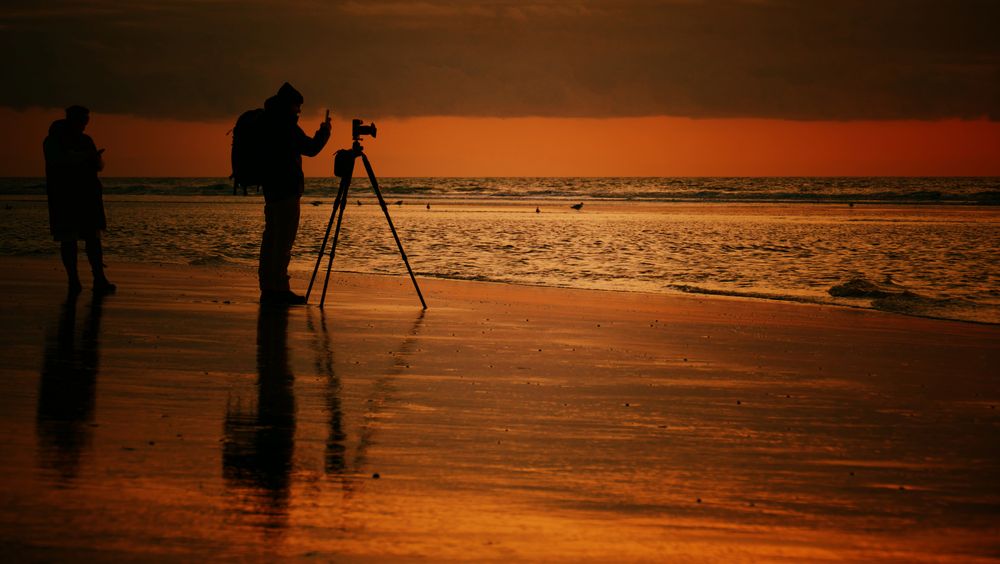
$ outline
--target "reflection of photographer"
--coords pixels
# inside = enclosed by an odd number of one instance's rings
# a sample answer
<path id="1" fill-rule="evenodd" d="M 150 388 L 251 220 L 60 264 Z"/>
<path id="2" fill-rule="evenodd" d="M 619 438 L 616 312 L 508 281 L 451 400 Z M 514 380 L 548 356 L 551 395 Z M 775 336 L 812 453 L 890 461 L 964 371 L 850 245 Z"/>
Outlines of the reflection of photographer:
<path id="1" fill-rule="evenodd" d="M 287 270 L 299 223 L 300 199 L 304 189 L 304 175 L 302 169 L 302 155 L 315 156 L 322 150 L 330 136 L 330 120 L 328 111 L 325 120 L 311 139 L 297 124 L 304 97 L 288 83 L 284 83 L 276 94 L 265 102 L 263 122 L 264 150 L 263 189 L 265 200 L 265 226 L 261 244 L 259 270 L 260 300 L 262 304 L 292 305 L 305 303 L 305 298 L 292 292 L 289 285 L 289 276 Z"/>
<path id="2" fill-rule="evenodd" d="M 258 378 L 256 386 L 256 400 L 249 408 L 237 402 L 227 405 L 224 423 L 224 439 L 222 453 L 223 475 L 227 487 L 240 494 L 235 498 L 251 500 L 251 512 L 266 519 L 265 526 L 271 528 L 286 525 L 290 500 L 296 421 L 294 382 L 288 345 L 288 308 L 260 307 L 257 328 L 257 358 Z"/>

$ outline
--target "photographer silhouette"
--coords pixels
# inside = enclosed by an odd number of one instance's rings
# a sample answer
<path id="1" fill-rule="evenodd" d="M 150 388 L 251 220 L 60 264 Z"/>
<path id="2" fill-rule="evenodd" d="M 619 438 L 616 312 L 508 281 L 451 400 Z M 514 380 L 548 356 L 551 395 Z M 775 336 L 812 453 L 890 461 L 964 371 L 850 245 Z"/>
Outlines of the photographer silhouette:
<path id="1" fill-rule="evenodd" d="M 305 298 L 291 291 L 287 271 L 299 224 L 301 197 L 304 191 L 304 175 L 302 169 L 302 156 L 315 157 L 327 143 L 331 129 L 329 111 L 313 137 L 309 138 L 297 124 L 304 98 L 296 89 L 286 82 L 281 86 L 276 95 L 266 100 L 264 108 L 264 160 L 263 189 L 265 200 L 265 225 L 262 237 L 258 272 L 261 304 L 284 305 L 297 305 L 306 303 Z"/>

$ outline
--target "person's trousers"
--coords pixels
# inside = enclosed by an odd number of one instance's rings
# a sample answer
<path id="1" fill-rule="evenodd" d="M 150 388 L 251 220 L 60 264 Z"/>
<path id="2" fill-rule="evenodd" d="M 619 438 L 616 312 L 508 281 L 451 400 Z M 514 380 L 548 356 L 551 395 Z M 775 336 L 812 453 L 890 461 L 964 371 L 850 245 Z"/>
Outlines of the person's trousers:
<path id="1" fill-rule="evenodd" d="M 260 290 L 264 292 L 284 292 L 289 290 L 289 276 L 287 271 L 298 228 L 300 215 L 300 197 L 293 197 L 264 203 L 265 225 L 261 245 L 258 274 Z"/>

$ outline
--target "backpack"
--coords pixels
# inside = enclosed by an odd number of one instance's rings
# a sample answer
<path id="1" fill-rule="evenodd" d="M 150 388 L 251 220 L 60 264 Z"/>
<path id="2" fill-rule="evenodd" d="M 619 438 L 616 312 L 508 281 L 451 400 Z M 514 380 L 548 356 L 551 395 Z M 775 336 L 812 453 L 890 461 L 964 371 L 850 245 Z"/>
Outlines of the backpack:
<path id="1" fill-rule="evenodd" d="M 264 109 L 256 108 L 245 112 L 239 116 L 232 131 L 233 137 L 231 155 L 232 173 L 230 177 L 233 181 L 233 193 L 236 194 L 238 188 L 242 188 L 243 194 L 247 195 L 247 186 L 257 186 L 258 193 L 263 182 L 265 155 Z"/>

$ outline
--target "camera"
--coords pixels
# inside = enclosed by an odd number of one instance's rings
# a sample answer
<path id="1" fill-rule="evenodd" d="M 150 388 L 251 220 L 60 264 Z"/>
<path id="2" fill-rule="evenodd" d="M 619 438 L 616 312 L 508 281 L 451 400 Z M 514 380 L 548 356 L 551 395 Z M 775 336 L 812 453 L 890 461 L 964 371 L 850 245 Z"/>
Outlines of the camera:
<path id="1" fill-rule="evenodd" d="M 352 138 L 355 140 L 359 140 L 361 135 L 370 135 L 374 138 L 376 138 L 377 129 L 375 124 L 364 125 L 361 119 L 352 119 Z"/>

